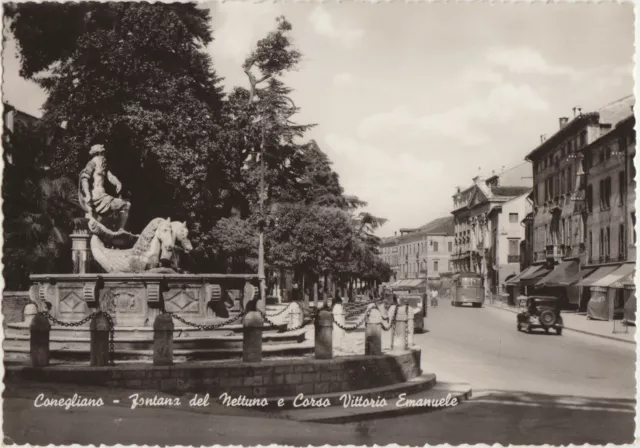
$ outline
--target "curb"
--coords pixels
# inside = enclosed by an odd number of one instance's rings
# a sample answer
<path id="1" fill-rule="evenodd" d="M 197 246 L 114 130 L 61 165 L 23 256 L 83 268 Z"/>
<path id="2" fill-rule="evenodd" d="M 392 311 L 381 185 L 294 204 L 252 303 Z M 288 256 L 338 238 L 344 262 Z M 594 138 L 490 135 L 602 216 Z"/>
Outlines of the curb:
<path id="1" fill-rule="evenodd" d="M 565 326 L 563 326 L 563 329 L 566 330 L 583 334 L 601 338 L 624 343 L 636 345 L 635 341 L 628 340 L 611 336 L 594 333 Z M 493 305 L 494 304 L 486 304 L 492 308 L 510 312 L 516 314 L 517 314 L 517 311 Z"/>

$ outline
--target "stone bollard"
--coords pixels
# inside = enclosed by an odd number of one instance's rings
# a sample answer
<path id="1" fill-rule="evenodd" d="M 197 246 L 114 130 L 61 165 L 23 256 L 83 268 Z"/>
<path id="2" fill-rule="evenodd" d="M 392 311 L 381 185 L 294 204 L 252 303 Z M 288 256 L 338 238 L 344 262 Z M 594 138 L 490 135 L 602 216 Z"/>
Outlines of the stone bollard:
<path id="1" fill-rule="evenodd" d="M 391 305 L 387 311 L 387 316 L 389 320 L 385 324 L 389 329 L 384 331 L 383 338 L 383 349 L 393 349 L 393 327 L 394 321 L 393 321 L 397 306 L 398 305 Z"/>
<path id="2" fill-rule="evenodd" d="M 332 315 L 333 313 L 333 320 L 338 324 L 344 327 L 346 319 L 344 309 L 342 303 L 338 303 L 333 306 Z M 340 347 L 344 339 L 345 335 L 345 331 L 343 329 L 336 325 L 333 331 L 333 346 Z"/>
<path id="3" fill-rule="evenodd" d="M 262 338 L 263 318 L 259 311 L 249 311 L 245 316 L 243 320 L 243 362 L 261 362 L 262 358 Z"/>
<path id="4" fill-rule="evenodd" d="M 369 355 L 373 356 L 382 354 L 382 317 L 380 311 L 376 308 L 371 310 L 366 326 L 365 333 L 365 355 Z"/>
<path id="5" fill-rule="evenodd" d="M 413 308 L 409 306 L 407 309 L 408 310 L 407 315 L 407 327 L 408 325 L 407 333 L 408 333 L 407 337 L 407 341 L 408 347 L 412 347 L 414 345 L 413 340 L 414 333 L 415 329 L 415 312 Z"/>
<path id="6" fill-rule="evenodd" d="M 332 347 L 333 317 L 332 313 L 326 310 L 321 310 L 316 317 L 315 326 L 315 359 L 331 359 L 333 354 L 332 352 L 333 346 Z"/>
<path id="7" fill-rule="evenodd" d="M 298 302 L 292 302 L 289 306 L 290 308 L 288 329 L 295 328 L 300 328 L 304 321 L 304 313 L 301 304 Z"/>
<path id="8" fill-rule="evenodd" d="M 398 309 L 397 314 L 394 334 L 392 336 L 393 340 L 392 345 L 395 350 L 401 350 L 399 351 L 408 350 L 406 333 L 407 331 L 408 319 L 407 306 L 398 305 Z"/>
<path id="9" fill-rule="evenodd" d="M 30 355 L 32 367 L 41 367 L 49 365 L 50 345 L 50 334 L 51 326 L 47 317 L 43 315 L 36 314 L 32 319 L 29 327 L 30 331 Z"/>
<path id="10" fill-rule="evenodd" d="M 30 303 L 25 306 L 23 313 L 23 319 L 25 324 L 29 325 L 37 314 L 38 313 L 38 309 L 37 305 L 33 303 Z"/>
<path id="11" fill-rule="evenodd" d="M 160 314 L 155 318 L 153 327 L 154 333 L 153 356 L 153 365 L 173 365 L 173 339 L 174 325 L 172 316 L 169 314 Z"/>
<path id="12" fill-rule="evenodd" d="M 110 326 L 109 320 L 106 315 L 100 314 L 93 317 L 90 324 L 90 366 L 106 366 L 109 362 L 109 348 Z"/>

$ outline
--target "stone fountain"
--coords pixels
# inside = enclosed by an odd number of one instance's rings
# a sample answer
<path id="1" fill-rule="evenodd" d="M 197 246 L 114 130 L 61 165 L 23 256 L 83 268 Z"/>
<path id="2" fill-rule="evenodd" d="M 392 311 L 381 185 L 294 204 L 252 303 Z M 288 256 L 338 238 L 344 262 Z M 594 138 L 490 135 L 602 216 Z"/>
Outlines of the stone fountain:
<path id="1" fill-rule="evenodd" d="M 61 323 L 52 327 L 51 337 L 53 357 L 70 358 L 87 356 L 89 349 L 89 324 L 79 327 L 67 325 L 81 320 L 99 309 L 112 315 L 115 328 L 115 350 L 118 358 L 142 358 L 151 356 L 153 340 L 153 321 L 164 310 L 194 325 L 176 326 L 174 337 L 176 358 L 211 358 L 231 356 L 241 352 L 242 328 L 239 320 L 222 328 L 201 330 L 196 325 L 209 326 L 219 324 L 240 313 L 248 301 L 255 299 L 258 292 L 258 276 L 253 274 L 186 274 L 180 266 L 178 250 L 188 253 L 192 249 L 186 223 L 163 218 L 153 219 L 138 236 L 125 229 L 131 204 L 122 198 L 110 196 L 104 188 L 107 181 L 120 193 L 123 185 L 109 170 L 102 145 L 94 145 L 90 152 L 91 159 L 79 177 L 80 204 L 87 214 L 71 236 L 74 272 L 69 274 L 40 274 L 31 276 L 30 298 L 33 304 L 22 323 L 9 324 L 6 339 L 28 347 L 30 313 L 46 310 Z M 304 333 L 289 332 L 279 336 L 266 332 L 267 339 L 288 345 L 304 341 Z M 4 350 L 12 351 L 11 342 Z M 264 303 L 258 303 L 259 307 L 264 310 Z"/>

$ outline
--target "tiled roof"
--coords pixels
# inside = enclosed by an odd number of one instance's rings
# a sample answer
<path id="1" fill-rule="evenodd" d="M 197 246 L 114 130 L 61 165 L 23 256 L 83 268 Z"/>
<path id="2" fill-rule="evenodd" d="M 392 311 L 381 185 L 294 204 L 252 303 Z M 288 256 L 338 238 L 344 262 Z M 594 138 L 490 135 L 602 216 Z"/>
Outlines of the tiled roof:
<path id="1" fill-rule="evenodd" d="M 505 197 L 515 197 L 520 196 L 529 192 L 532 189 L 528 187 L 516 186 L 495 186 L 490 188 L 494 196 Z"/>
<path id="2" fill-rule="evenodd" d="M 437 234 L 444 234 L 450 236 L 454 234 L 454 229 L 453 218 L 451 215 L 446 217 L 438 218 L 422 226 L 418 230 L 422 232 Z"/>

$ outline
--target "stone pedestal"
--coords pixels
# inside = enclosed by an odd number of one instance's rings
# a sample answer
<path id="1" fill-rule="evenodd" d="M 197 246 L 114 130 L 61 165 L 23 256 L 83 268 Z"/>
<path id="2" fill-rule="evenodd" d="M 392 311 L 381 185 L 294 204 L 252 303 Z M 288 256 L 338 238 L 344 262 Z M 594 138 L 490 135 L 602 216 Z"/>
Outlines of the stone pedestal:
<path id="1" fill-rule="evenodd" d="M 168 314 L 159 314 L 155 319 L 153 327 L 154 329 L 154 340 L 153 351 L 154 349 L 153 362 L 154 365 L 173 365 L 173 337 L 174 325 L 172 316 Z"/>
<path id="2" fill-rule="evenodd" d="M 333 316 L 331 312 L 322 309 L 317 316 L 315 324 L 315 359 L 331 359 L 333 354 L 332 348 L 333 338 L 332 332 L 333 328 Z"/>
<path id="3" fill-rule="evenodd" d="M 300 328 L 302 326 L 304 319 L 304 313 L 302 308 L 299 302 L 292 302 L 289 306 L 290 311 L 289 314 L 289 318 L 288 329 L 296 328 Z"/>
<path id="4" fill-rule="evenodd" d="M 382 354 L 382 317 L 380 312 L 377 308 L 370 311 L 368 321 L 366 324 L 365 335 L 365 355 L 373 356 Z"/>
<path id="5" fill-rule="evenodd" d="M 90 366 L 106 366 L 109 362 L 109 348 L 110 326 L 109 320 L 107 318 L 103 313 L 92 318 L 90 325 Z"/>
<path id="6" fill-rule="evenodd" d="M 243 362 L 261 362 L 262 358 L 262 329 L 264 321 L 259 311 L 249 311 L 244 318 L 243 323 Z"/>
<path id="7" fill-rule="evenodd" d="M 89 241 L 92 236 L 87 233 L 74 233 L 70 235 L 72 243 L 72 250 L 73 272 L 79 274 L 89 273 L 90 271 L 91 254 L 89 245 Z"/>
<path id="8" fill-rule="evenodd" d="M 30 351 L 31 363 L 33 367 L 41 367 L 49 365 L 50 349 L 50 334 L 51 326 L 47 317 L 40 315 L 35 315 L 30 324 Z"/>
<path id="9" fill-rule="evenodd" d="M 399 305 L 398 307 L 394 334 L 392 335 L 393 339 L 392 344 L 393 349 L 402 351 L 407 350 L 408 346 L 407 332 L 408 320 L 408 306 Z"/>

